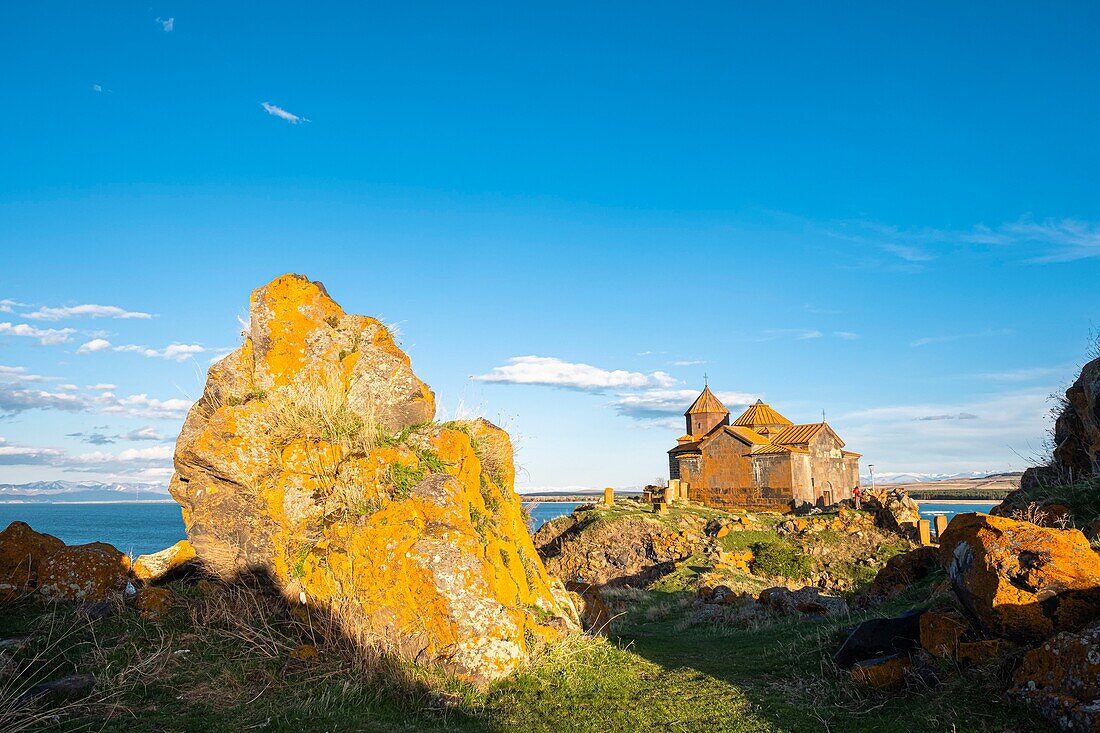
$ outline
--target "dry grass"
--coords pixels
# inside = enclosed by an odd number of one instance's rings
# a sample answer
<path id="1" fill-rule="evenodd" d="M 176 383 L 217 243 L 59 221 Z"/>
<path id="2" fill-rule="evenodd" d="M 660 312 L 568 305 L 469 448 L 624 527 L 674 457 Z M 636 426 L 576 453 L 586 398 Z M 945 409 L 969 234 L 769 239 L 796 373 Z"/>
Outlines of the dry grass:
<path id="1" fill-rule="evenodd" d="M 53 611 L 40 617 L 40 622 L 23 644 L 0 652 L 0 733 L 16 733 L 20 731 L 53 729 L 64 720 L 94 711 L 98 717 L 112 718 L 129 712 L 122 701 L 149 681 L 159 677 L 172 659 L 170 643 L 164 633 L 139 645 L 125 639 L 123 644 L 132 646 L 120 661 L 119 645 L 103 638 L 97 631 L 97 621 L 86 615 L 59 612 L 60 606 L 52 606 Z M 70 696 L 40 693 L 36 686 L 78 673 L 94 673 L 95 685 L 84 694 Z M 79 668 L 74 668 L 76 658 L 81 659 Z"/>
<path id="2" fill-rule="evenodd" d="M 367 454 L 380 443 L 379 417 L 377 408 L 372 402 L 363 410 L 353 409 L 349 404 L 343 381 L 335 375 L 281 389 L 267 397 L 268 411 L 266 418 L 272 445 L 280 448 L 298 439 L 319 440 L 342 446 L 348 454 Z"/>

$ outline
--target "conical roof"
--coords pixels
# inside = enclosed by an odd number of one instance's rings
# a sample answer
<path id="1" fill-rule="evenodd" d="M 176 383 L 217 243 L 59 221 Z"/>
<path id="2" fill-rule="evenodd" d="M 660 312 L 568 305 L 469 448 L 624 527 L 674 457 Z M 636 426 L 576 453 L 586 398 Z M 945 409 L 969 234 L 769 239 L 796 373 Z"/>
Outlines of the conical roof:
<path id="1" fill-rule="evenodd" d="M 729 411 L 713 393 L 709 390 L 709 386 L 705 386 L 702 392 L 685 413 L 687 415 L 705 413 L 710 414 L 717 413 L 729 415 Z"/>
<path id="2" fill-rule="evenodd" d="M 790 426 L 792 422 L 758 398 L 756 403 L 752 405 L 738 418 L 732 424 L 736 426 L 750 427 L 777 426 Z"/>

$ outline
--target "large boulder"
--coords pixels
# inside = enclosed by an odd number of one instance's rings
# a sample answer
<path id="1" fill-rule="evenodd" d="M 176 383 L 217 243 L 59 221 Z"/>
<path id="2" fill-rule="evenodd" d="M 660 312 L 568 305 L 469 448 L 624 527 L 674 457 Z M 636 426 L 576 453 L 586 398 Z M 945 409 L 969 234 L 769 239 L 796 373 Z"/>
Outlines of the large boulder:
<path id="1" fill-rule="evenodd" d="M 51 554 L 43 561 L 38 574 L 38 592 L 49 599 L 82 602 L 100 602 L 119 595 L 126 587 L 130 573 L 130 558 L 108 543 L 96 542 L 80 545 L 66 546 Z"/>
<path id="2" fill-rule="evenodd" d="M 10 600 L 31 592 L 37 587 L 39 574 L 46 559 L 66 546 L 63 541 L 50 535 L 37 532 L 24 522 L 14 521 L 0 533 L 0 601 Z"/>
<path id="3" fill-rule="evenodd" d="M 1022 641 L 1043 639 L 1060 631 L 1078 629 L 1100 615 L 1100 558 L 1080 531 L 1042 528 L 1031 523 L 982 514 L 960 514 L 953 519 L 940 541 L 940 559 L 962 604 L 987 631 L 995 635 Z"/>
<path id="4" fill-rule="evenodd" d="M 171 493 L 181 505 L 190 542 L 204 568 L 228 579 L 243 573 L 266 575 L 289 598 L 323 608 L 339 630 L 356 640 L 419 661 L 440 663 L 465 679 L 480 682 L 503 676 L 526 662 L 532 643 L 553 639 L 575 627 L 575 613 L 563 588 L 557 594 L 531 542 L 515 491 L 511 444 L 505 432 L 483 420 L 434 425 L 434 395 L 416 376 L 384 324 L 372 318 L 344 313 L 320 284 L 298 275 L 285 275 L 253 292 L 244 345 L 211 367 L 204 393 L 189 413 L 177 443 Z"/>

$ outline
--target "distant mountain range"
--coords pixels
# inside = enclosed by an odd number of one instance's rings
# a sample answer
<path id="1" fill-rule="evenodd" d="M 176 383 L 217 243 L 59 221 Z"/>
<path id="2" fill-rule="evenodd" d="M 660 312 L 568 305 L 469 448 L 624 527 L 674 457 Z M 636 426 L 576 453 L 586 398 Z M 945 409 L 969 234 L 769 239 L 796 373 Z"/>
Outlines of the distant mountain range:
<path id="1" fill-rule="evenodd" d="M 167 487 L 161 484 L 141 483 L 108 483 L 92 481 L 79 482 L 65 481 L 38 481 L 24 484 L 0 484 L 0 504 L 25 503 L 45 504 L 51 503 L 106 502 L 171 501 Z"/>
<path id="2" fill-rule="evenodd" d="M 918 484 L 971 479 L 980 479 L 998 477 L 1019 476 L 1019 472 L 986 472 L 934 473 L 900 472 L 875 473 L 875 484 L 901 485 L 906 484 Z M 860 478 L 864 484 L 871 484 L 871 478 L 868 474 Z"/>

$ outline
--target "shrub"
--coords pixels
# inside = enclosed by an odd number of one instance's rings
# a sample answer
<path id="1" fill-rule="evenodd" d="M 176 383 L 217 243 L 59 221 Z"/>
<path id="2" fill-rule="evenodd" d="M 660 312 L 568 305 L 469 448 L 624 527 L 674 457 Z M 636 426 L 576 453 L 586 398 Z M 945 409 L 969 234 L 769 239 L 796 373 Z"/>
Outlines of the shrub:
<path id="1" fill-rule="evenodd" d="M 754 557 L 751 566 L 752 572 L 757 575 L 795 579 L 805 578 L 810 572 L 812 565 L 811 558 L 805 554 L 797 547 L 785 541 L 758 542 L 752 546 Z"/>

